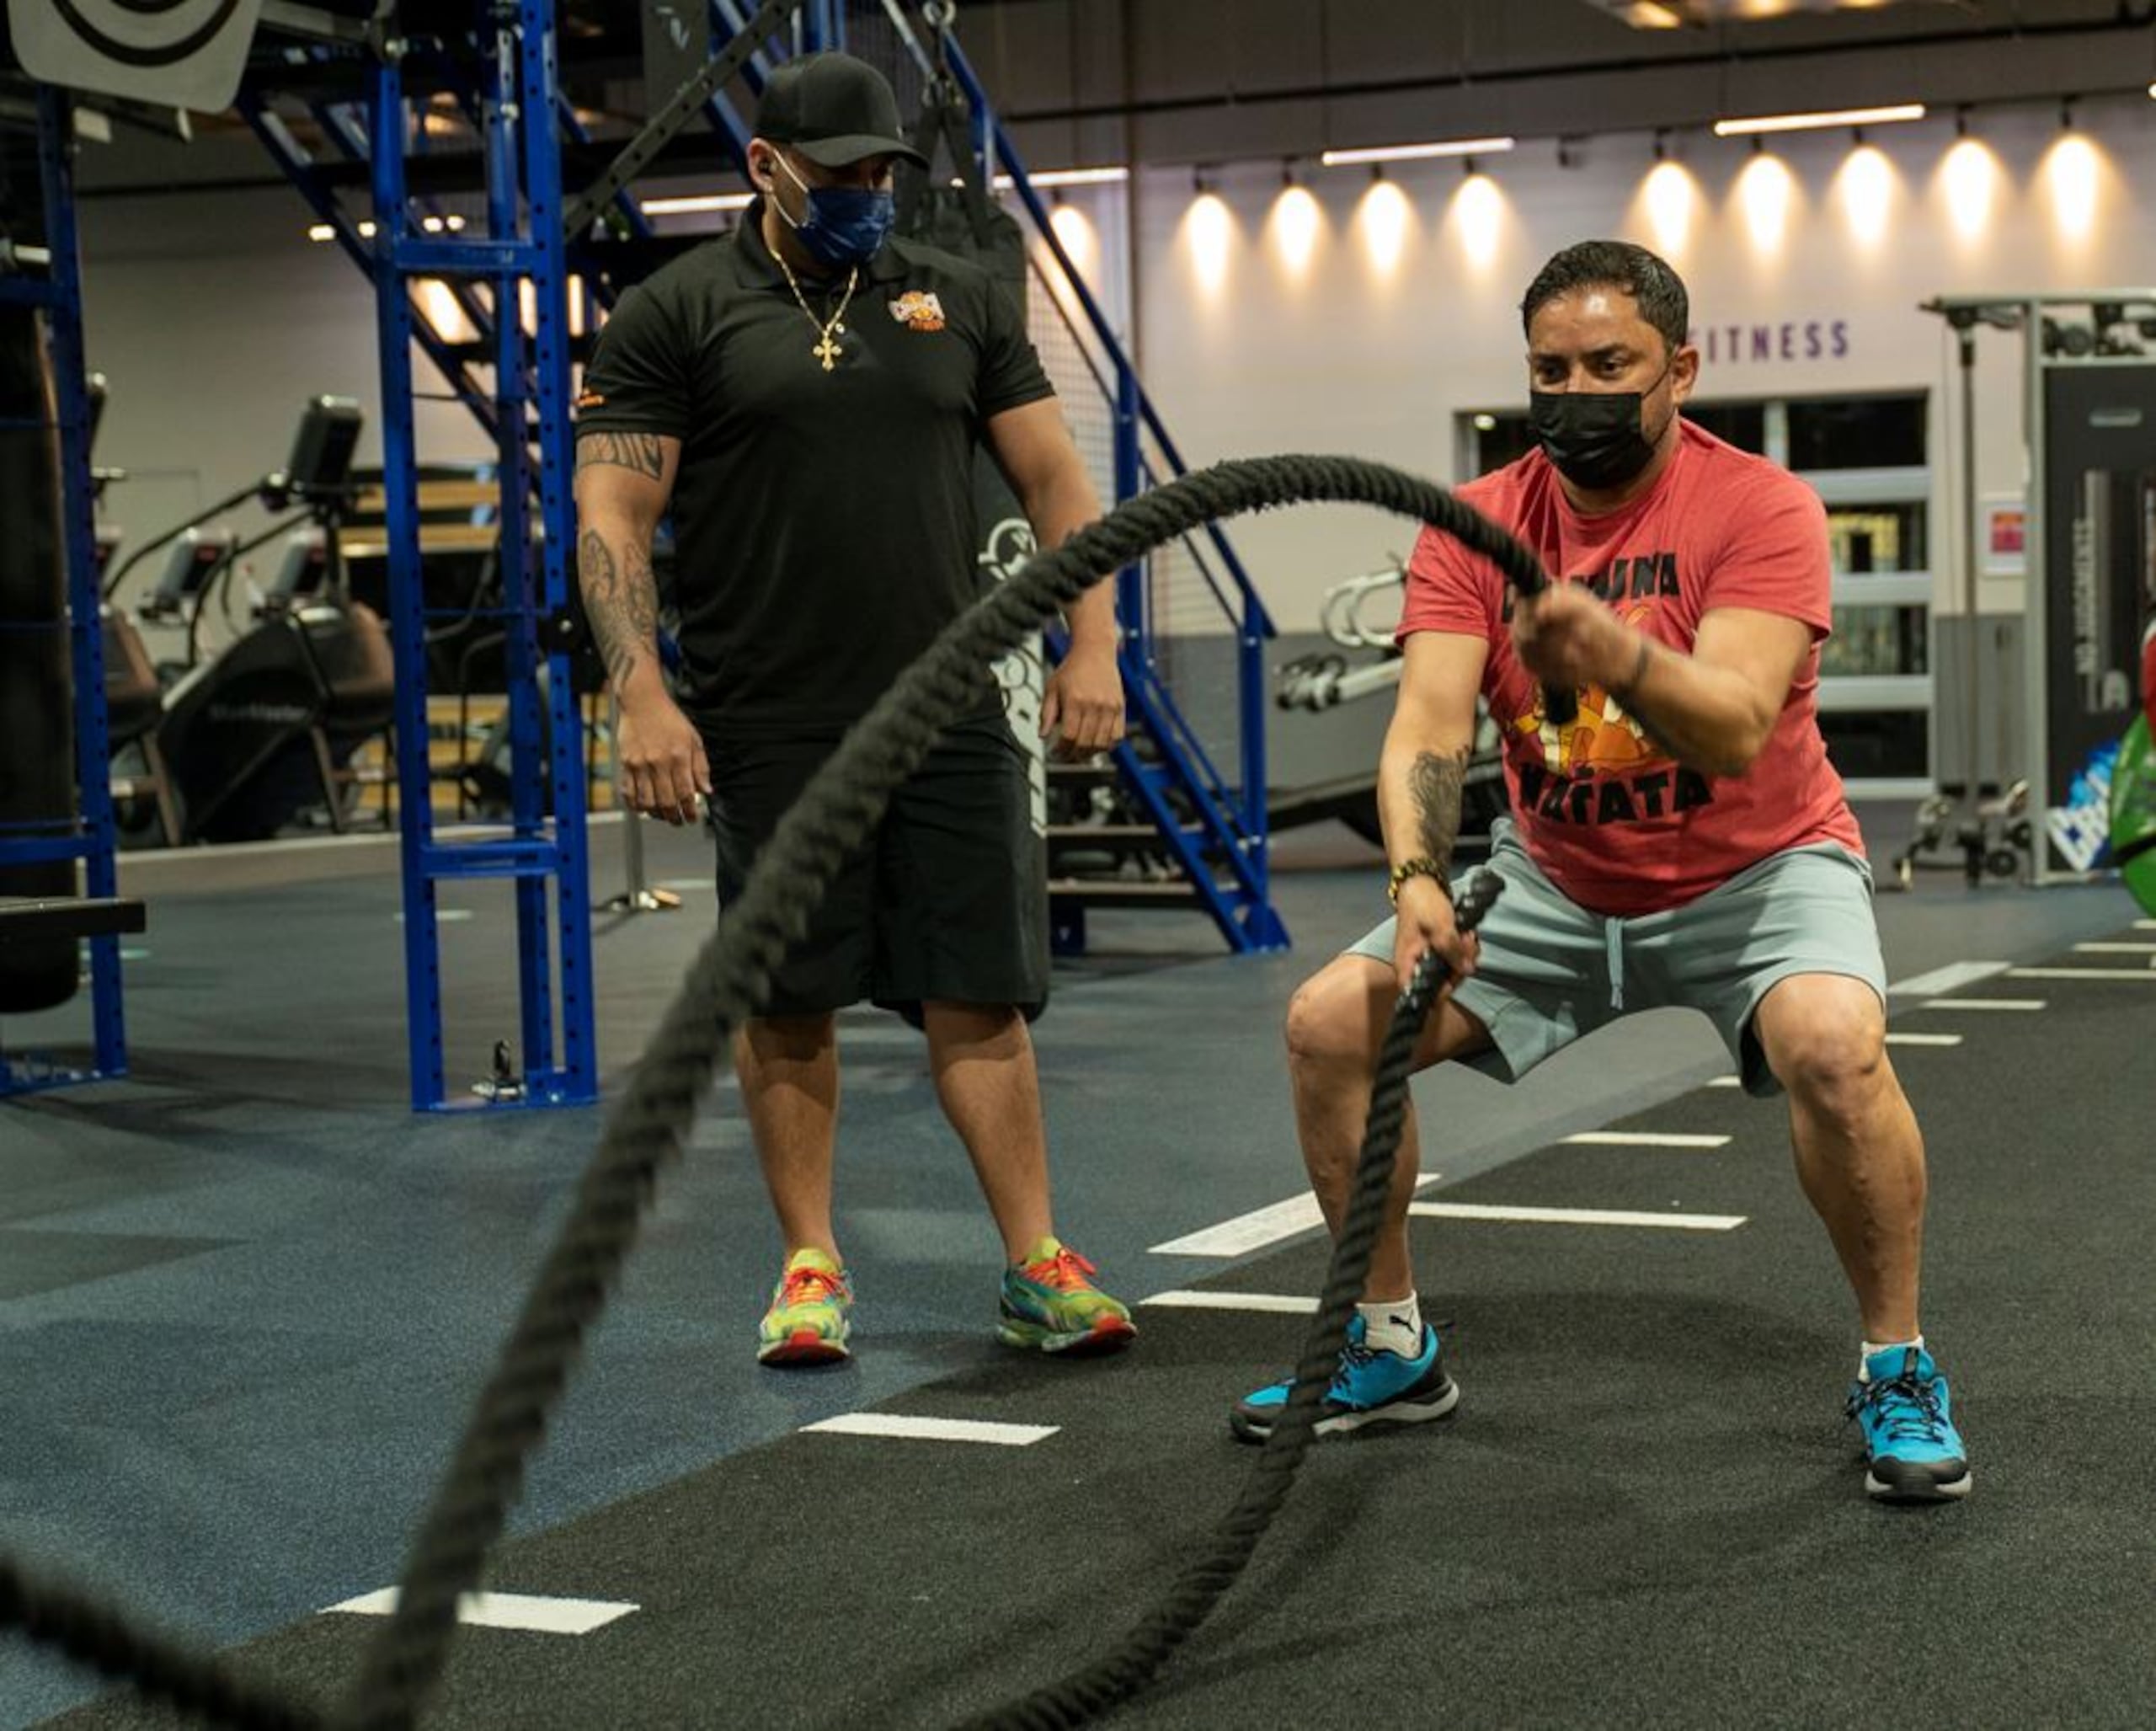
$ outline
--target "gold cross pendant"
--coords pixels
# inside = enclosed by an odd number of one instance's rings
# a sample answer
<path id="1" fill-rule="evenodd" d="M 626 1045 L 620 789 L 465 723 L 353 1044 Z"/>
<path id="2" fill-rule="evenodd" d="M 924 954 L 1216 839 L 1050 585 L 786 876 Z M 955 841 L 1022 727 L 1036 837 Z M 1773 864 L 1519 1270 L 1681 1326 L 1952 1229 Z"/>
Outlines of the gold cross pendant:
<path id="1" fill-rule="evenodd" d="M 830 334 L 826 332 L 812 351 L 820 361 L 823 369 L 827 372 L 834 371 L 836 359 L 842 351 L 834 341 Z"/>

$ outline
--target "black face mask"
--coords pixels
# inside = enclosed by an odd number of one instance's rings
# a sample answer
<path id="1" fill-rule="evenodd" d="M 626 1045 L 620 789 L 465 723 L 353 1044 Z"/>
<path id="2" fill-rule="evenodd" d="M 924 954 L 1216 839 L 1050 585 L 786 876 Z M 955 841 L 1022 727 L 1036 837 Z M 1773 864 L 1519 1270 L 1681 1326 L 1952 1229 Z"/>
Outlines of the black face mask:
<path id="1" fill-rule="evenodd" d="M 1648 438 L 1643 426 L 1643 401 L 1668 376 L 1668 370 L 1646 393 L 1536 392 L 1530 394 L 1530 423 L 1547 457 L 1566 478 L 1583 489 L 1599 492 L 1621 488 L 1636 478 L 1652 460 L 1660 438 Z"/>

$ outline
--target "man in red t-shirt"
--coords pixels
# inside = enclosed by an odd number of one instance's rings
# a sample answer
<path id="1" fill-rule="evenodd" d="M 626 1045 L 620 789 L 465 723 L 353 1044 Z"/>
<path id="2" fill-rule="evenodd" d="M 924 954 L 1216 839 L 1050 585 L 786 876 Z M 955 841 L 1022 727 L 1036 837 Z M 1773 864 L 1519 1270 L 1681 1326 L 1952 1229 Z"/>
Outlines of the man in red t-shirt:
<path id="1" fill-rule="evenodd" d="M 1556 255 L 1523 302 L 1537 450 L 1459 494 L 1537 549 L 1555 581 L 1532 603 L 1518 599 L 1491 563 L 1426 529 L 1408 570 L 1400 697 L 1383 751 L 1379 791 L 1396 916 L 1303 985 L 1287 1026 L 1299 1138 L 1315 1189 L 1333 1231 L 1344 1221 L 1380 1039 L 1396 995 L 1428 948 L 1450 964 L 1454 981 L 1422 1033 L 1417 1067 L 1459 1059 L 1509 1078 L 1623 1012 L 1679 1004 L 1711 1017 L 1754 1094 L 1787 1091 L 1799 1175 L 1853 1285 L 1864 1336 L 1847 1408 L 1865 1433 L 1868 1492 L 1887 1500 L 1929 1502 L 1965 1494 L 1972 1478 L 1941 1376 L 1919 1331 L 1917 1306 L 1925 1178 L 1922 1137 L 1885 1051 L 1885 977 L 1860 836 L 1817 725 L 1819 646 L 1830 628 L 1831 569 L 1822 503 L 1785 471 L 1714 439 L 1679 416 L 1699 373 L 1684 286 L 1662 259 L 1630 243 L 1591 241 Z M 1318 1426 L 1325 1432 L 1444 1417 L 1459 1397 L 1417 1299 L 1406 1224 L 1418 1159 L 1411 1114 L 1369 1278 Z M 1514 819 L 1498 826 L 1490 862 L 1506 889 L 1475 935 L 1456 930 L 1447 881 L 1479 693 L 1502 730 Z M 1237 1404 L 1233 1428 L 1247 1440 L 1267 1435 L 1291 1386 L 1283 1379 Z M 1577 719 L 1560 724 L 1545 713 L 1545 685 L 1577 692 Z"/>

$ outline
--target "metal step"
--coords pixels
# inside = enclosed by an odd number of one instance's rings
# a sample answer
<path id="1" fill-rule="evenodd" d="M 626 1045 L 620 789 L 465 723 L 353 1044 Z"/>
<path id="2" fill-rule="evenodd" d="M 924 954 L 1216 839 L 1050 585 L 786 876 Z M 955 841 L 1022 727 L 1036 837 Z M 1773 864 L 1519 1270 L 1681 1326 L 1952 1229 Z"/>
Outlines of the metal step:
<path id="1" fill-rule="evenodd" d="M 1151 843 L 1165 850 L 1171 845 L 1163 831 L 1153 824 L 1093 824 L 1049 825 L 1044 833 L 1050 843 L 1091 841 L 1108 845 L 1121 843 Z M 1183 833 L 1194 836 L 1201 833 L 1197 825 L 1185 825 Z"/>
<path id="2" fill-rule="evenodd" d="M 1165 880 L 1051 879 L 1047 885 L 1051 900 L 1093 906 L 1152 905 L 1185 907 L 1198 898 L 1196 888 L 1186 879 Z"/>

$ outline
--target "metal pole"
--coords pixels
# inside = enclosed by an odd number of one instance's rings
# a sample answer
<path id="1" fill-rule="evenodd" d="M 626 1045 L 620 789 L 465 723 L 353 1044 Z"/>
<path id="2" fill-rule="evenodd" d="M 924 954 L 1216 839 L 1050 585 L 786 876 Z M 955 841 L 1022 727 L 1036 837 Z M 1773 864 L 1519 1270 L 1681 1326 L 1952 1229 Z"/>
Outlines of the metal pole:
<path id="1" fill-rule="evenodd" d="M 2047 701 L 2047 607 L 2046 411 L 2041 303 L 2033 299 L 2022 307 L 2021 331 L 2025 350 L 2025 434 L 2029 494 L 2025 504 L 2025 737 L 2027 751 L 2028 810 L 2032 826 L 2031 884 L 2039 888 L 2061 876 L 2052 870 L 2048 820 L 2051 804 Z"/>
<path id="2" fill-rule="evenodd" d="M 415 1110 L 438 1109 L 446 1104 L 436 890 L 427 857 L 433 837 L 425 675 L 426 653 L 417 503 L 416 433 L 410 357 L 414 324 L 408 291 L 394 255 L 406 228 L 403 86 L 398 58 L 386 52 L 377 63 L 369 122 L 375 209 L 375 272 L 382 387 L 383 481 L 392 637 L 396 670 L 396 719 L 400 844 L 404 880 L 404 930 L 411 1099 Z"/>
<path id="3" fill-rule="evenodd" d="M 1981 783 L 1977 740 L 1982 722 L 1979 699 L 1978 598 L 1983 523 L 1977 497 L 1977 465 L 1975 430 L 1976 404 L 1976 334 L 1972 314 L 1971 323 L 1957 328 L 1961 385 L 1961 471 L 1964 555 L 1961 590 L 1965 643 L 1962 658 L 1964 729 L 1961 751 L 1961 781 L 1973 809 Z"/>
<path id="4" fill-rule="evenodd" d="M 99 575 L 96 558 L 87 362 L 83 334 L 80 252 L 72 177 L 72 106 L 67 93 L 49 84 L 38 88 L 39 151 L 52 294 L 47 323 L 57 400 L 74 701 L 76 767 L 87 894 L 103 900 L 118 895 Z M 119 938 L 107 935 L 88 940 L 97 1073 L 123 1075 L 126 1063 Z"/>
<path id="5" fill-rule="evenodd" d="M 552 0 L 525 0 L 520 68 L 526 209 L 530 243 L 538 259 L 532 270 L 538 487 L 542 526 L 538 601 L 548 620 L 564 617 L 569 601 L 568 557 L 575 533 L 564 208 L 557 113 L 560 98 Z M 550 635 L 545 659 L 552 796 L 556 936 L 559 975 L 562 1061 L 547 1089 L 551 1098 L 564 1104 L 594 1101 L 598 1086 L 583 719 L 572 658 L 558 638 Z"/>
<path id="6" fill-rule="evenodd" d="M 499 412 L 499 568 L 503 584 L 505 687 L 510 722 L 511 813 L 514 833 L 520 841 L 539 841 L 546 830 L 546 788 L 536 601 L 532 570 L 531 440 L 522 275 L 504 273 L 494 284 L 495 393 Z M 555 123 L 552 102 L 535 111 L 522 100 L 522 55 L 532 33 L 547 29 L 547 6 L 526 2 L 518 24 L 498 23 L 485 66 L 482 93 L 489 234 L 499 243 L 522 238 L 520 150 L 528 130 L 551 130 Z M 549 929 L 547 884 L 542 877 L 519 876 L 515 885 L 523 1072 L 528 1087 L 537 1087 L 553 1065 L 552 948 Z M 536 320 L 542 289 L 535 280 L 531 297 Z"/>

